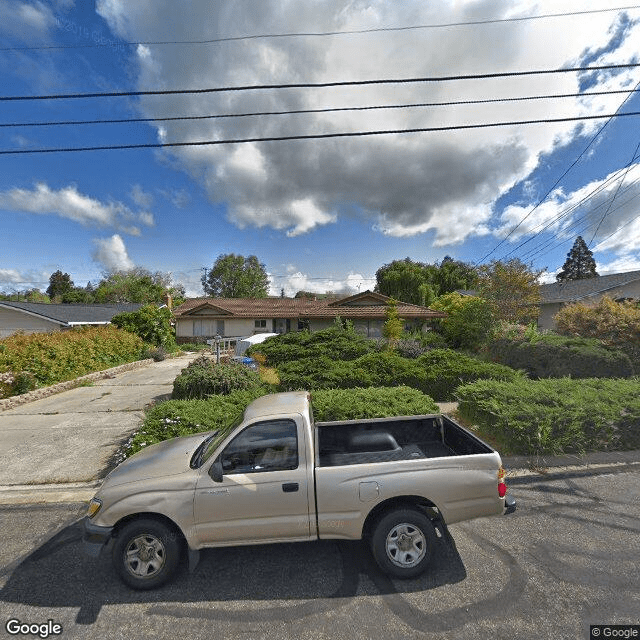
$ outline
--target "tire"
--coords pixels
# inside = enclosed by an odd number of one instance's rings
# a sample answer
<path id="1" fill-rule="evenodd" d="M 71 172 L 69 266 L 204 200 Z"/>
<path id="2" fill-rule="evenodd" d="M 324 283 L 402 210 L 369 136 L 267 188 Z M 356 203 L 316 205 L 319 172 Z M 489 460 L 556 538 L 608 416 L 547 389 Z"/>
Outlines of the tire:
<path id="1" fill-rule="evenodd" d="M 433 556 L 434 549 L 438 541 L 434 526 L 429 518 L 420 511 L 409 508 L 403 508 L 392 511 L 382 516 L 375 526 L 370 541 L 372 552 L 375 559 L 382 571 L 396 578 L 405 579 L 413 578 L 423 573 L 428 567 Z"/>
<path id="2" fill-rule="evenodd" d="M 166 582 L 174 575 L 179 563 L 181 552 L 181 546 L 177 535 L 171 528 L 159 521 L 151 519 L 138 519 L 124 526 L 116 538 L 112 553 L 114 567 L 121 580 L 130 587 L 137 590 L 145 590 L 157 588 Z"/>

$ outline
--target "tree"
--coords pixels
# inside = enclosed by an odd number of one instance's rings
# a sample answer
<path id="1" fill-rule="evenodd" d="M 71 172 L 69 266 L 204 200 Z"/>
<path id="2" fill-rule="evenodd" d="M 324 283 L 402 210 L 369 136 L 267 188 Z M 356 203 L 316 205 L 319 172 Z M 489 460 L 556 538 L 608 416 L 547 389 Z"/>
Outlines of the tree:
<path id="1" fill-rule="evenodd" d="M 170 273 L 157 272 L 153 273 L 140 267 L 127 271 L 117 271 L 105 274 L 104 278 L 100 282 L 94 292 L 95 302 L 102 303 L 116 303 L 123 302 L 148 304 L 153 303 L 158 304 L 163 303 L 168 292 L 174 297 L 184 296 L 184 286 L 172 283 L 172 277 Z"/>
<path id="2" fill-rule="evenodd" d="M 117 314 L 112 318 L 111 323 L 117 327 L 139 336 L 146 343 L 167 348 L 171 348 L 175 344 L 174 332 L 171 326 L 172 312 L 167 308 L 159 308 L 153 303 L 142 307 L 136 311 Z"/>
<path id="3" fill-rule="evenodd" d="M 207 275 L 202 277 L 201 282 L 206 295 L 213 297 L 238 298 L 266 298 L 268 294 L 269 280 L 265 265 L 259 262 L 257 257 L 253 255 L 248 257 L 232 254 L 225 254 L 218 257 L 212 268 Z"/>
<path id="4" fill-rule="evenodd" d="M 515 258 L 505 262 L 499 261 L 494 261 L 479 268 L 479 288 L 482 296 L 490 302 L 494 316 L 498 320 L 514 323 L 528 324 L 537 320 L 540 300 L 539 280 L 542 270 L 536 272 L 532 267 Z"/>
<path id="5" fill-rule="evenodd" d="M 397 302 L 394 298 L 390 298 L 386 305 L 385 312 L 386 320 L 382 329 L 382 334 L 388 341 L 389 348 L 393 349 L 400 338 L 404 328 L 404 322 L 399 316 L 397 306 Z"/>
<path id="6" fill-rule="evenodd" d="M 74 289 L 74 284 L 69 274 L 58 270 L 56 272 L 52 273 L 49 279 L 49 285 L 46 292 L 50 299 L 61 297 L 65 294 Z"/>
<path id="7" fill-rule="evenodd" d="M 437 292 L 432 284 L 434 267 L 423 263 L 415 262 L 409 258 L 402 260 L 397 260 L 385 265 L 377 270 L 375 290 L 384 295 L 395 298 L 404 302 L 424 306 L 428 306 L 435 297 Z"/>
<path id="8" fill-rule="evenodd" d="M 445 256 L 438 266 L 436 263 L 436 269 L 433 274 L 434 279 L 433 284 L 437 286 L 438 295 L 441 296 L 459 290 L 468 290 L 473 289 L 477 286 L 479 278 L 477 270 L 472 266 L 465 262 L 454 260 L 450 256 Z"/>
<path id="9" fill-rule="evenodd" d="M 430 307 L 436 310 L 447 313 L 447 317 L 438 321 L 438 330 L 452 347 L 476 350 L 485 343 L 492 334 L 495 324 L 491 305 L 488 300 L 477 296 L 464 296 L 456 292 L 450 292 L 438 298 Z"/>
<path id="10" fill-rule="evenodd" d="M 599 275 L 596 271 L 596 264 L 592 253 L 581 236 L 578 236 L 573 245 L 561 270 L 556 276 L 557 282 L 563 282 L 597 277 Z"/>

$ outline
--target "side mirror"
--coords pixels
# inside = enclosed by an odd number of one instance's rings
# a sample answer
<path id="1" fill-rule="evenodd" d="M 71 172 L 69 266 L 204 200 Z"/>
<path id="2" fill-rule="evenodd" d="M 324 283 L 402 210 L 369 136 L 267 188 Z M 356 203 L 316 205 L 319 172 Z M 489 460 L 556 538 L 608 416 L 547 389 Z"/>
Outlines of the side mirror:
<path id="1" fill-rule="evenodd" d="M 223 482 L 223 475 L 222 464 L 219 458 L 214 461 L 209 470 L 209 474 L 211 478 L 214 482 Z"/>

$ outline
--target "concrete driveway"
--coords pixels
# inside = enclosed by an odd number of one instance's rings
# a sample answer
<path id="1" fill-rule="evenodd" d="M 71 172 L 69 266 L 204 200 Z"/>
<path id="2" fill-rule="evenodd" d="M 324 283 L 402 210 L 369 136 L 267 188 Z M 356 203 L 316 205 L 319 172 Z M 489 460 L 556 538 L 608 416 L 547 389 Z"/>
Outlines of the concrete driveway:
<path id="1" fill-rule="evenodd" d="M 117 374 L 110 378 L 98 381 L 87 387 L 80 387 L 14 408 L 0 412 L 0 491 L 28 489 L 25 485 L 38 485 L 42 491 L 59 491 L 64 487 L 48 486 L 69 483 L 64 489 L 87 488 L 92 495 L 94 485 L 106 474 L 109 462 L 123 440 L 136 430 L 144 414 L 144 408 L 149 404 L 169 397 L 175 377 L 198 354 L 189 354 L 144 366 L 135 370 Z"/>

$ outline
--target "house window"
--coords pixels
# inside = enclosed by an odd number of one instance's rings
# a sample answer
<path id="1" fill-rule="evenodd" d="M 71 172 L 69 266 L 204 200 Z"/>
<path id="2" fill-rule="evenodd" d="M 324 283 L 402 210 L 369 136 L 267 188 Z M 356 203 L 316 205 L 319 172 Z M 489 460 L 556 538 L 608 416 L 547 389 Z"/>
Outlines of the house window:
<path id="1" fill-rule="evenodd" d="M 267 320 L 265 319 L 261 319 L 263 320 L 255 320 L 255 328 L 258 329 L 266 329 L 267 324 Z"/>

